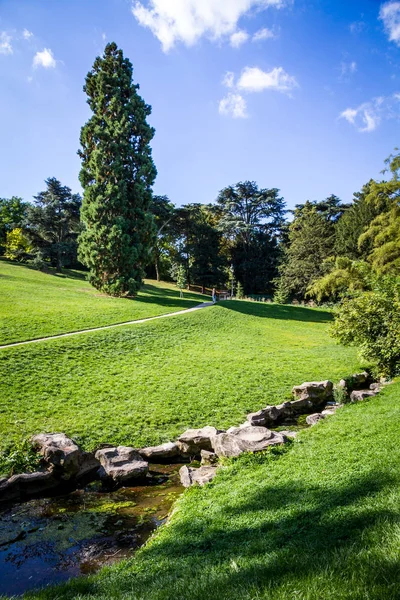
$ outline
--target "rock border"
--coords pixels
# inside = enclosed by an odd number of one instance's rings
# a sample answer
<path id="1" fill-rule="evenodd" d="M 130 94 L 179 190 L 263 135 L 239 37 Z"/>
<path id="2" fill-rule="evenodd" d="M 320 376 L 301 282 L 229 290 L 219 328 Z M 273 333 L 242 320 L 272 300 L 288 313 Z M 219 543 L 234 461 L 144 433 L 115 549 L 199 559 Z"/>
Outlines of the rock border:
<path id="1" fill-rule="evenodd" d="M 139 449 L 103 444 L 93 453 L 84 452 L 75 441 L 63 433 L 41 434 L 33 436 L 31 440 L 32 446 L 42 455 L 42 470 L 32 473 L 19 474 L 6 479 L 0 479 L 0 502 L 23 501 L 46 494 L 54 494 L 73 490 L 84 484 L 99 479 L 109 486 L 114 486 L 146 481 L 150 477 L 149 464 L 177 460 L 190 462 L 194 459 L 201 459 L 201 467 L 184 466 L 179 470 L 183 487 L 195 484 L 203 485 L 211 481 L 217 472 L 218 460 L 222 457 L 235 457 L 246 452 L 252 453 L 262 451 L 273 445 L 283 445 L 298 434 L 292 431 L 273 431 L 267 428 L 307 414 L 306 423 L 311 426 L 333 414 L 343 405 L 335 402 L 334 391 L 338 390 L 343 399 L 352 403 L 374 397 L 388 381 L 374 381 L 366 371 L 341 380 L 336 388 L 331 381 L 307 382 L 292 388 L 293 400 L 277 405 L 265 407 L 256 412 L 248 414 L 246 422 L 239 426 L 223 431 L 211 426 L 185 430 L 176 441 Z"/>

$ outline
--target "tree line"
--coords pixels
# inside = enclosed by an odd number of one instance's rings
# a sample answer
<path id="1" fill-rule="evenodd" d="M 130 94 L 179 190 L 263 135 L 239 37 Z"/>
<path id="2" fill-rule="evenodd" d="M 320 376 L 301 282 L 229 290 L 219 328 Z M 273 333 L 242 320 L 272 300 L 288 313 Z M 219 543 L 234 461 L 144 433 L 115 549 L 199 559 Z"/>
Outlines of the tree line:
<path id="1" fill-rule="evenodd" d="M 86 79 L 84 89 L 92 115 L 81 130 L 79 155 L 82 162 L 79 180 L 83 189 L 83 199 L 55 178 L 46 179 L 46 188 L 29 204 L 18 198 L 0 199 L 0 245 L 8 258 L 30 261 L 37 268 L 85 267 L 90 281 L 98 290 L 115 296 L 136 295 L 146 275 L 202 287 L 233 287 L 236 295 L 265 295 L 280 303 L 297 302 L 342 303 L 333 334 L 345 344 L 357 339 L 366 357 L 376 356 L 381 369 L 393 373 L 400 357 L 400 333 L 398 280 L 400 265 L 400 152 L 387 158 L 382 180 L 370 180 L 346 204 L 333 194 L 319 201 L 308 201 L 288 211 L 277 187 L 261 188 L 253 181 L 238 182 L 221 190 L 216 200 L 210 204 L 190 203 L 177 207 L 168 197 L 153 195 L 152 188 L 157 174 L 150 146 L 155 131 L 147 122 L 151 109 L 139 94 L 139 86 L 133 83 L 133 66 L 115 43 L 107 44 L 103 57 L 97 57 Z"/>

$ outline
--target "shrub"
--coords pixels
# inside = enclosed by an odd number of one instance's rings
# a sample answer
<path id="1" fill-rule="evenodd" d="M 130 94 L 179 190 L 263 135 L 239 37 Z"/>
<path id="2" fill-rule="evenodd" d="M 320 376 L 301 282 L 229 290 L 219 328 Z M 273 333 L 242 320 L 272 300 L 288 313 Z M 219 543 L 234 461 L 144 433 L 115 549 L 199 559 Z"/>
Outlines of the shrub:
<path id="1" fill-rule="evenodd" d="M 239 299 L 243 299 L 244 297 L 244 290 L 242 284 L 239 282 L 238 281 L 236 292 L 236 298 Z"/>
<path id="2" fill-rule="evenodd" d="M 400 364 L 400 281 L 392 278 L 384 278 L 376 283 L 375 288 L 369 292 L 364 292 L 351 299 L 345 299 L 340 306 L 331 330 L 332 335 L 340 342 L 345 345 L 355 345 L 359 346 L 362 359 L 370 360 L 375 363 L 379 374 L 393 376 L 398 372 Z"/>
<path id="3" fill-rule="evenodd" d="M 26 258 L 31 249 L 30 244 L 28 240 L 24 234 L 22 228 L 16 228 L 7 233 L 6 238 L 5 253 L 5 257 L 12 260 L 22 260 Z"/>

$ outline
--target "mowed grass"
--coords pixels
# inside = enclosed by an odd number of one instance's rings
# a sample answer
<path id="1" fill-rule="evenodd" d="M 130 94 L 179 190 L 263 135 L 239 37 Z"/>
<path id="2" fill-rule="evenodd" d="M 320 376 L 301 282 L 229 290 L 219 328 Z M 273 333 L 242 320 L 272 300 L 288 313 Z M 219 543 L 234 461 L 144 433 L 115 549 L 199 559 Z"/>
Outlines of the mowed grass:
<path id="1" fill-rule="evenodd" d="M 184 299 L 179 298 L 179 291 L 175 285 L 148 280 L 136 298 L 113 298 L 100 293 L 87 283 L 85 273 L 65 270 L 63 274 L 43 273 L 19 264 L 0 259 L 0 345 L 18 341 L 23 341 L 73 331 L 155 316 L 192 307 L 211 298 L 192 292 L 184 292 Z"/>
<path id="2" fill-rule="evenodd" d="M 227 301 L 199 311 L 166 319 L 73 337 L 0 350 L 0 452 L 6 450 L 30 435 L 42 432 L 62 431 L 78 439 L 86 449 L 92 449 L 103 442 L 139 447 L 171 440 L 187 428 L 209 425 L 225 428 L 242 423 L 247 413 L 269 404 L 277 404 L 289 398 L 292 386 L 308 380 L 331 379 L 335 381 L 360 369 L 355 349 L 337 346 L 326 332 L 331 316 L 328 312 L 300 307 L 281 306 L 238 301 Z"/>
<path id="3" fill-rule="evenodd" d="M 399 432 L 400 410 L 400 384 L 396 383 L 372 400 L 344 407 L 334 416 L 301 433 L 296 441 L 280 455 L 272 453 L 241 457 L 222 470 L 213 482 L 204 488 L 191 488 L 181 497 L 168 526 L 162 528 L 153 540 L 132 559 L 101 571 L 97 576 L 72 580 L 65 586 L 26 595 L 26 600 L 154 600 L 202 600 L 210 598 L 230 600 L 397 600 L 400 596 L 400 457 Z"/>

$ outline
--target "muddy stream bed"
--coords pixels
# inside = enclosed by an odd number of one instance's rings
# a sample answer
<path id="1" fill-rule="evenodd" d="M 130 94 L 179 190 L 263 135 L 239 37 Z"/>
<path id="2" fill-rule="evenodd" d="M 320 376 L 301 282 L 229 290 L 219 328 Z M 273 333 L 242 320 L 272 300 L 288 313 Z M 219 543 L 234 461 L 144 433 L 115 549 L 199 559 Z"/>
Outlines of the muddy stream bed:
<path id="1" fill-rule="evenodd" d="M 143 486 L 123 487 L 113 491 L 105 491 L 98 481 L 86 487 L 62 496 L 36 499 L 19 504 L 0 506 L 0 595 L 20 595 L 27 591 L 62 582 L 76 576 L 94 573 L 102 567 L 131 556 L 166 519 L 173 503 L 183 490 L 179 478 L 180 464 L 151 466 L 151 478 Z"/>

